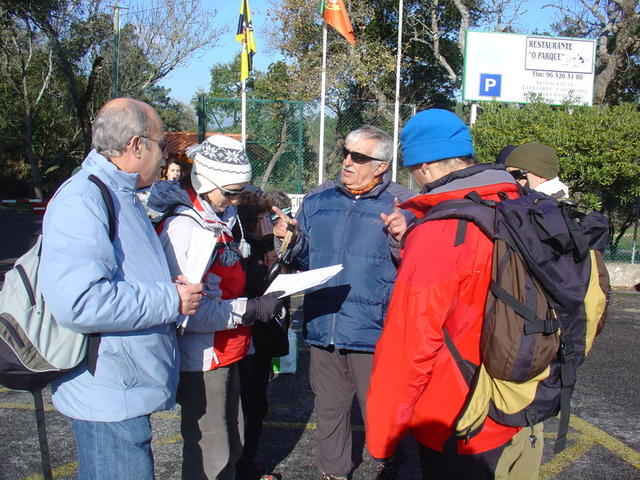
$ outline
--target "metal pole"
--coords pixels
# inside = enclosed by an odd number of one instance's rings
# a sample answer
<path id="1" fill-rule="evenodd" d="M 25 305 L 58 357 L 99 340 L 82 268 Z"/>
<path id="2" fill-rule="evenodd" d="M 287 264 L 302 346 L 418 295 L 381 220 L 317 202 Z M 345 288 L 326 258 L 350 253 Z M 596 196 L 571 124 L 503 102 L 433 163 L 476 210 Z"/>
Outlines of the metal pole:
<path id="1" fill-rule="evenodd" d="M 297 145 L 298 170 L 297 181 L 297 193 L 302 193 L 303 189 L 302 181 L 303 161 L 303 149 L 304 127 L 304 106 L 303 102 L 299 102 L 299 123 Z"/>
<path id="2" fill-rule="evenodd" d="M 399 117 L 400 95 L 400 81 L 401 77 L 400 73 L 401 63 L 401 52 L 403 13 L 403 0 L 399 0 L 398 13 L 399 17 L 398 22 L 397 61 L 396 59 L 396 82 L 395 99 L 394 122 L 393 152 L 392 171 L 392 181 L 396 182 L 397 176 L 398 139 L 399 133 Z"/>
<path id="3" fill-rule="evenodd" d="M 113 21 L 114 33 L 113 58 L 112 69 L 112 86 L 111 97 L 115 99 L 118 95 L 119 69 L 119 48 L 120 26 L 120 7 L 117 1 L 114 7 L 114 17 Z"/>
<path id="4" fill-rule="evenodd" d="M 198 99 L 198 143 L 202 143 L 205 138 L 206 125 L 205 102 L 205 95 L 200 95 Z"/>
<path id="5" fill-rule="evenodd" d="M 326 87 L 326 64 L 327 42 L 327 31 L 326 22 L 323 21 L 323 36 L 322 59 L 321 82 L 320 118 L 319 139 L 319 145 L 318 154 L 319 158 L 318 173 L 318 186 L 323 182 L 324 158 L 324 127 L 325 123 L 324 118 Z"/>
<path id="6" fill-rule="evenodd" d="M 634 225 L 633 238 L 632 247 L 631 260 L 631 264 L 635 264 L 635 259 L 637 248 L 637 238 L 638 222 L 638 218 L 636 218 Z"/>
<path id="7" fill-rule="evenodd" d="M 475 102 L 471 104 L 470 122 L 470 126 L 474 125 L 477 119 L 477 112 L 478 106 Z"/>
<path id="8" fill-rule="evenodd" d="M 246 150 L 246 79 L 242 81 L 241 96 L 241 136 L 243 148 Z"/>

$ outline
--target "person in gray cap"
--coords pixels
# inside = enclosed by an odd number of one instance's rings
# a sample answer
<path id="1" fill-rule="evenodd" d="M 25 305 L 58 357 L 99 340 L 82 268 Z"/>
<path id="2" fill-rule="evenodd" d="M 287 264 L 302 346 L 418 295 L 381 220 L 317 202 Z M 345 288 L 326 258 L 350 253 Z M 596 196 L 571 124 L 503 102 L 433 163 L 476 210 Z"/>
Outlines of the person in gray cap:
<path id="1" fill-rule="evenodd" d="M 516 147 L 507 156 L 505 162 L 506 169 L 523 187 L 544 193 L 557 199 L 565 199 L 569 197 L 569 187 L 558 178 L 559 162 L 555 149 L 541 143 L 529 142 Z"/>
<path id="2" fill-rule="evenodd" d="M 402 238 L 401 262 L 385 320 L 384 328 L 375 352 L 366 412 L 366 443 L 371 456 L 384 463 L 392 459 L 403 436 L 410 431 L 418 443 L 423 479 L 436 480 L 466 479 L 483 480 L 503 479 L 532 480 L 536 478 L 542 452 L 528 440 L 529 430 L 502 425 L 489 418 L 470 438 L 456 439 L 454 425 L 466 402 L 470 390 L 445 339 L 445 327 L 462 358 L 477 365 L 480 360 L 480 340 L 486 301 L 492 273 L 493 241 L 472 222 L 455 218 L 419 222 L 430 209 L 447 200 L 462 199 L 473 190 L 485 200 L 499 201 L 503 197 L 516 198 L 519 192 L 514 179 L 499 165 L 477 163 L 469 129 L 455 114 L 444 110 L 432 109 L 419 113 L 407 122 L 401 133 L 404 165 L 421 188 L 421 193 L 398 206 L 413 213 L 418 219 L 409 231 L 393 224 L 398 219 L 397 211 L 383 219 L 393 233 Z"/>

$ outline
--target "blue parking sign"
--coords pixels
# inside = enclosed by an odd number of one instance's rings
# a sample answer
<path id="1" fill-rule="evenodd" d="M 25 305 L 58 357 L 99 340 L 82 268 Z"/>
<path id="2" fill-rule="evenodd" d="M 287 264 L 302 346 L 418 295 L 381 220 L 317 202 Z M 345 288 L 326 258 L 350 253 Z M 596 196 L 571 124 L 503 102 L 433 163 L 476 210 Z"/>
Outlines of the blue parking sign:
<path id="1" fill-rule="evenodd" d="M 479 95 L 482 96 L 499 97 L 501 93 L 501 74 L 480 74 L 480 90 Z"/>

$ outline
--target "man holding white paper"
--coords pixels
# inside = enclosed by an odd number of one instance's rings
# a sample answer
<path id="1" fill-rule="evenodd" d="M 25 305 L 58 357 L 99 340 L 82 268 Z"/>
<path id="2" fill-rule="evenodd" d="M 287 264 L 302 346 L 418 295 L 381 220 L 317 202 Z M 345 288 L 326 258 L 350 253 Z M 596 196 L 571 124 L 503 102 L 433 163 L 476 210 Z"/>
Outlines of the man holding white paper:
<path id="1" fill-rule="evenodd" d="M 350 133 L 344 142 L 342 170 L 336 181 L 328 181 L 307 194 L 295 219 L 283 215 L 273 231 L 276 237 L 283 238 L 288 231 L 295 230 L 290 253 L 285 257 L 294 269 L 308 270 L 342 264 L 343 269 L 327 282 L 306 292 L 304 303 L 304 339 L 311 345 L 310 382 L 315 395 L 315 409 L 317 417 L 317 464 L 322 480 L 345 480 L 353 468 L 351 456 L 351 428 L 350 413 L 355 394 L 364 415 L 374 350 L 382 329 L 385 313 L 396 276 L 396 270 L 382 214 L 391 214 L 398 199 L 404 201 L 413 195 L 410 190 L 390 181 L 388 167 L 392 154 L 392 141 L 386 133 L 377 128 L 365 125 Z M 393 478 L 396 465 L 384 465 L 376 478 Z"/>

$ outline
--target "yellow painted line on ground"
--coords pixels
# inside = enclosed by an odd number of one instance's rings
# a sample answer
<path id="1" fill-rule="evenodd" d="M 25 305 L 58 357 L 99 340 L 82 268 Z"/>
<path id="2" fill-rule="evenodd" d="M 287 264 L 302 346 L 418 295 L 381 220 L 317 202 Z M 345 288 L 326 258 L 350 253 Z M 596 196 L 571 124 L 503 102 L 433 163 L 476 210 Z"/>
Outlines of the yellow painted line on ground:
<path id="1" fill-rule="evenodd" d="M 579 432 L 585 435 L 640 471 L 640 452 L 628 446 L 597 427 L 572 414 L 570 421 L 570 426 Z"/>
<path id="2" fill-rule="evenodd" d="M 34 404 L 19 403 L 11 402 L 0 402 L 0 408 L 13 409 L 31 410 L 35 410 Z M 45 411 L 55 411 L 54 407 L 50 405 L 47 405 L 43 407 Z"/>
<path id="3" fill-rule="evenodd" d="M 183 440 L 181 434 L 172 434 L 174 435 L 169 435 L 165 436 L 153 441 L 153 444 L 162 446 L 163 445 L 168 445 L 180 443 Z"/>
<path id="4" fill-rule="evenodd" d="M 164 411 L 162 412 L 156 412 L 151 415 L 153 419 L 154 418 L 162 419 L 167 420 L 175 420 L 175 419 L 179 420 L 180 418 L 180 414 L 179 414 L 175 411 Z"/>
<path id="5" fill-rule="evenodd" d="M 0 387 L 0 393 L 11 391 L 9 389 L 2 387 Z"/>
<path id="6" fill-rule="evenodd" d="M 596 443 L 596 442 L 591 439 L 582 438 L 572 444 L 560 453 L 553 456 L 551 460 L 541 465 L 539 473 L 539 480 L 547 480 L 553 478 L 589 451 Z"/>
<path id="7" fill-rule="evenodd" d="M 314 423 L 290 422 L 283 422 L 265 421 L 264 424 L 265 427 L 278 428 L 289 429 L 312 430 L 316 430 L 318 426 Z M 358 431 L 364 431 L 364 425 L 353 425 L 351 430 Z"/>
<path id="8" fill-rule="evenodd" d="M 77 470 L 78 466 L 77 462 L 71 462 L 56 468 L 52 470 L 52 476 L 55 480 L 55 478 L 59 478 L 72 476 Z M 31 475 L 33 476 L 24 477 L 22 480 L 43 480 L 44 478 L 42 474 Z"/>

